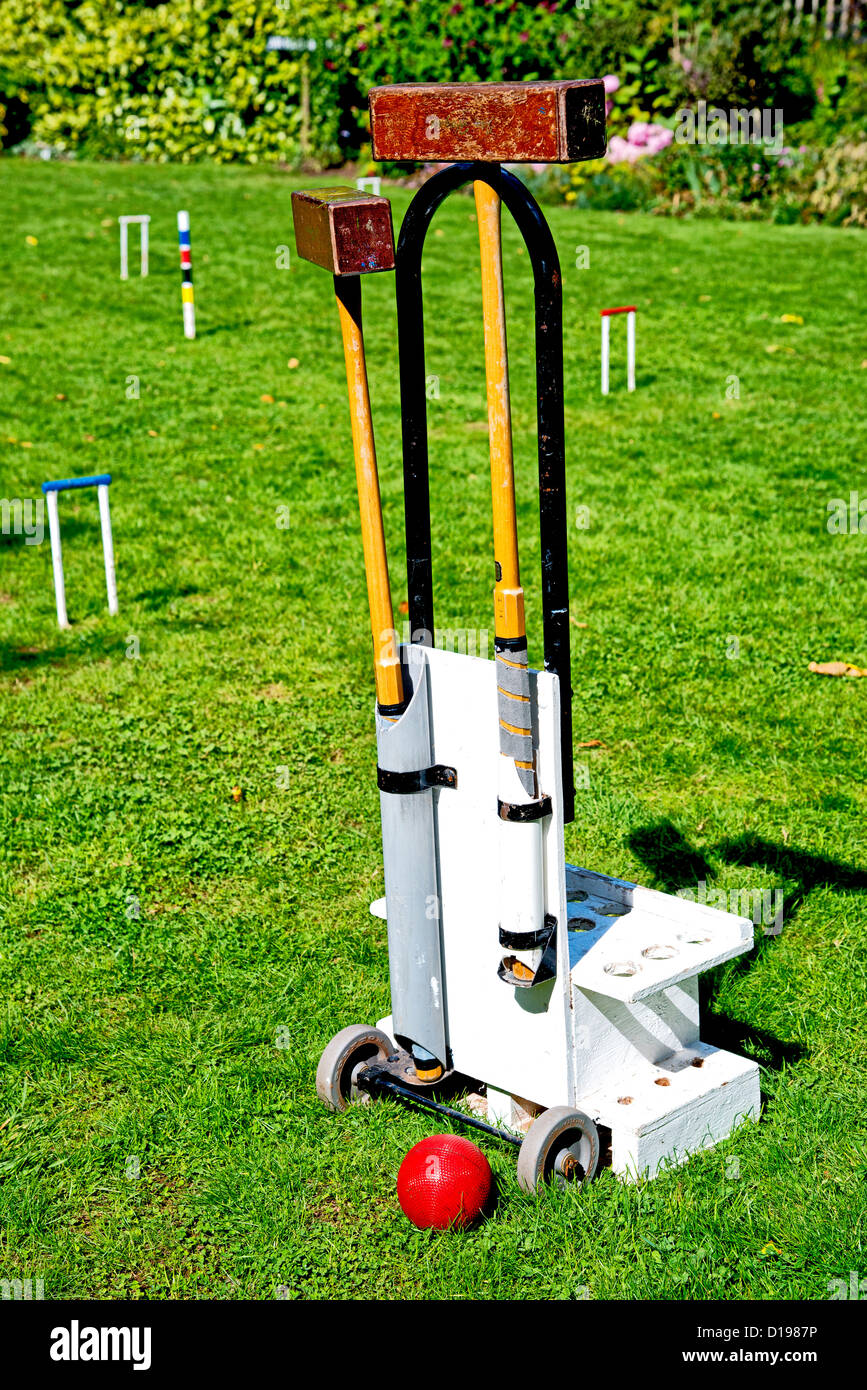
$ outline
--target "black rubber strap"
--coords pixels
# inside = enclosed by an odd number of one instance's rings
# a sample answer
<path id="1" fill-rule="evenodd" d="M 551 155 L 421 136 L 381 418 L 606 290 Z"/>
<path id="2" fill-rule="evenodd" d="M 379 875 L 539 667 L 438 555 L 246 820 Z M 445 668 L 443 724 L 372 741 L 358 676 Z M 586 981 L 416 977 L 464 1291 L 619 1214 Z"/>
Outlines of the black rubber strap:
<path id="1" fill-rule="evenodd" d="M 551 928 L 546 926 L 534 932 L 518 933 L 507 931 L 499 927 L 499 942 L 501 946 L 520 951 L 526 951 L 547 945 L 551 934 Z"/>
<path id="2" fill-rule="evenodd" d="M 551 798 L 547 795 L 534 802 L 517 804 L 504 802 L 498 798 L 498 812 L 499 818 L 509 822 L 522 823 L 527 823 L 536 821 L 552 814 L 552 805 Z"/>
<path id="3" fill-rule="evenodd" d="M 407 701 L 405 700 L 397 704 L 391 705 L 377 704 L 378 711 L 384 718 L 394 719 L 398 718 L 407 709 Z"/>
<path id="4" fill-rule="evenodd" d="M 437 786 L 455 789 L 457 785 L 457 773 L 453 767 L 439 764 L 417 771 L 402 772 L 390 771 L 377 765 L 377 783 L 380 790 L 388 793 L 401 795 L 416 794 Z"/>

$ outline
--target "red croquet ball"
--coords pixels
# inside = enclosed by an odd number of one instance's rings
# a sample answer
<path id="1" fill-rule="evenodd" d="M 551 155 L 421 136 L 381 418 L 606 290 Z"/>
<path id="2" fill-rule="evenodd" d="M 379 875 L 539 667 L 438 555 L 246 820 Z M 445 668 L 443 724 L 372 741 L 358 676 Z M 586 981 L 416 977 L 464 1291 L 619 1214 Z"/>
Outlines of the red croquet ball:
<path id="1" fill-rule="evenodd" d="M 477 1146 L 465 1138 L 450 1134 L 438 1134 L 422 1140 L 409 1151 L 402 1161 L 397 1178 L 398 1197 L 403 1213 L 419 1228 L 445 1229 L 450 1226 L 466 1227 L 479 1217 L 491 1193 L 492 1173 L 488 1161 Z"/>

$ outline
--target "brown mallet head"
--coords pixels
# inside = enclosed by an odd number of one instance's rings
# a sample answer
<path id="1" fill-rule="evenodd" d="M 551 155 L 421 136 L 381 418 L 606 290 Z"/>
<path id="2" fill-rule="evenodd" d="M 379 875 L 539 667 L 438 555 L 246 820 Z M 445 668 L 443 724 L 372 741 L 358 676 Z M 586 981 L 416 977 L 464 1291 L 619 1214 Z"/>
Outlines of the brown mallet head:
<path id="1" fill-rule="evenodd" d="M 466 161 L 563 163 L 601 157 L 606 151 L 605 94 L 602 79 L 516 83 L 402 84 L 372 88 L 369 97 L 374 158 L 378 160 L 455 162 Z"/>
<path id="2" fill-rule="evenodd" d="M 391 209 L 388 199 L 359 192 L 351 188 L 335 186 L 292 192 L 292 206 L 297 252 L 301 257 L 330 271 L 337 276 L 350 276 L 394 269 L 394 248 Z"/>

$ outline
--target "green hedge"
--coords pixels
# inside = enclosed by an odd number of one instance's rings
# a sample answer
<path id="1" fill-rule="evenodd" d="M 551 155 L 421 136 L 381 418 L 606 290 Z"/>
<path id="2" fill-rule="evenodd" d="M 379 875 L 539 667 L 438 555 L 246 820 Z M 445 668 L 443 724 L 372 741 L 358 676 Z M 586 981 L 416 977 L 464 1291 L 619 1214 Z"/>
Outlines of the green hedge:
<path id="1" fill-rule="evenodd" d="M 307 153 L 322 161 L 338 159 L 342 89 L 353 76 L 359 21 L 327 0 L 305 0 L 289 9 L 257 0 L 176 0 L 155 6 L 98 0 L 75 4 L 41 0 L 37 9 L 29 0 L 5 0 L 0 10 L 0 100 L 11 109 L 30 108 L 32 138 L 90 154 L 135 156 L 151 160 L 297 160 Z M 266 51 L 270 34 L 301 34 L 317 43 L 315 52 L 304 54 Z M 304 67 L 309 70 L 309 139 L 305 142 Z"/>
<path id="2" fill-rule="evenodd" d="M 808 115 L 814 93 L 801 63 L 803 39 L 781 27 L 782 7 L 774 0 L 498 0 L 213 0 L 176 0 L 163 4 L 101 0 L 4 0 L 0 7 L 0 107 L 6 107 L 7 145 L 29 132 L 33 139 L 87 154 L 135 156 L 152 160 L 315 160 L 323 165 L 366 152 L 365 91 L 376 82 L 521 79 L 618 73 L 640 96 L 635 109 L 664 111 L 702 94 L 702 83 L 719 104 L 749 100 L 786 107 L 787 119 Z M 310 53 L 267 52 L 271 34 L 315 41 Z M 676 10 L 683 51 L 694 56 L 687 67 L 670 59 Z"/>

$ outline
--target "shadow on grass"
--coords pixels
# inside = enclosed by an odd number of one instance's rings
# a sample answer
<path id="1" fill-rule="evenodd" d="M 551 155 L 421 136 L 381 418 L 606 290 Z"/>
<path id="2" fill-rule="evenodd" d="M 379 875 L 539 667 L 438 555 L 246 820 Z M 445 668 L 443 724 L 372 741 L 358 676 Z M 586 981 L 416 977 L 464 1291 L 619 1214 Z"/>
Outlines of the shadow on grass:
<path id="1" fill-rule="evenodd" d="M 18 675 L 25 674 L 29 671 L 53 664 L 63 663 L 70 654 L 61 648 L 49 647 L 25 646 L 15 647 L 3 645 L 0 648 L 0 673 Z"/>
<path id="2" fill-rule="evenodd" d="M 771 869 L 786 880 L 795 884 L 795 906 L 791 908 L 792 913 L 812 889 L 819 886 L 826 886 L 838 891 L 855 892 L 867 890 L 867 870 L 792 846 L 782 845 L 753 836 L 745 835 L 738 838 L 724 841 L 713 847 L 713 852 L 728 863 L 753 867 L 759 865 Z"/>
<path id="3" fill-rule="evenodd" d="M 205 338 L 227 332 L 234 332 L 244 328 L 250 327 L 255 321 L 248 318 L 247 320 L 239 321 L 229 324 L 224 324 L 200 330 L 197 326 L 196 335 L 199 338 Z"/>
<path id="4" fill-rule="evenodd" d="M 662 821 L 638 829 L 631 834 L 627 843 L 634 854 L 652 873 L 656 881 L 654 886 L 666 892 L 674 892 L 683 887 L 694 888 L 697 882 L 713 877 L 714 870 L 703 854 L 689 843 L 678 828 L 668 821 Z"/>
<path id="5" fill-rule="evenodd" d="M 669 821 L 660 821 L 636 830 L 629 836 L 628 847 L 652 873 L 657 888 L 671 893 L 713 879 L 715 871 L 708 857 L 689 842 L 678 828 Z M 711 970 L 698 977 L 703 1040 L 714 1046 L 753 1056 L 765 1067 L 775 1071 L 802 1058 L 806 1050 L 799 1044 L 786 1042 L 767 1032 L 713 1009 L 716 987 L 716 970 Z M 763 841 L 744 838 L 737 841 L 723 842 L 710 852 L 731 862 L 768 865 L 787 878 L 795 877 L 791 870 L 799 866 L 801 890 L 794 906 L 801 902 L 810 888 L 821 882 L 844 886 L 867 886 L 867 875 L 848 866 Z M 760 962 L 776 938 L 759 934 L 754 949 L 727 963 L 728 977 L 745 974 Z M 791 918 L 793 907 L 786 907 L 786 921 Z"/>
<path id="6" fill-rule="evenodd" d="M 728 864 L 766 868 L 786 882 L 783 925 L 790 924 L 809 893 L 816 887 L 825 886 L 841 892 L 867 892 L 867 870 L 793 846 L 779 844 L 750 835 L 724 840 L 710 847 L 707 855 L 690 844 L 677 827 L 668 821 L 660 821 L 634 831 L 627 842 L 630 849 L 653 874 L 656 887 L 671 893 L 713 879 L 715 871 L 709 855 Z"/>
<path id="7" fill-rule="evenodd" d="M 198 595 L 201 591 L 195 586 L 187 585 L 177 588 L 164 588 L 147 590 L 137 594 L 133 597 L 133 602 L 141 603 L 150 609 L 158 609 L 177 599 Z"/>
<path id="8" fill-rule="evenodd" d="M 101 544 L 98 511 L 94 505 L 93 518 L 79 514 L 61 514 L 60 523 L 62 548 L 66 550 L 70 541 L 74 541 L 81 536 L 96 537 L 101 552 Z M 41 544 L 50 549 L 47 514 L 42 524 L 42 537 L 40 541 L 35 541 L 32 530 L 34 523 L 29 523 L 30 537 L 22 529 L 19 533 L 13 530 L 0 532 L 0 548 L 9 549 L 37 549 Z"/>
<path id="9" fill-rule="evenodd" d="M 615 364 L 611 369 L 611 374 L 609 392 L 609 396 L 632 395 L 628 390 L 625 365 L 621 374 Z M 648 372 L 638 373 L 636 375 L 636 390 L 653 385 L 657 379 L 656 375 Z"/>
<path id="10" fill-rule="evenodd" d="M 85 625 L 90 619 L 98 616 L 101 610 L 96 609 L 73 619 L 68 635 L 76 637 L 76 628 L 83 629 L 84 642 L 81 646 L 29 645 L 16 646 L 0 645 L 0 674 L 25 675 L 31 671 L 49 666 L 67 666 L 71 669 L 98 661 L 116 657 L 125 644 L 120 640 L 117 631 L 104 633 L 86 629 Z"/>

